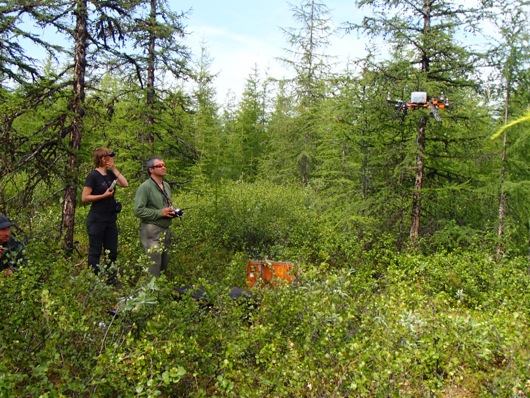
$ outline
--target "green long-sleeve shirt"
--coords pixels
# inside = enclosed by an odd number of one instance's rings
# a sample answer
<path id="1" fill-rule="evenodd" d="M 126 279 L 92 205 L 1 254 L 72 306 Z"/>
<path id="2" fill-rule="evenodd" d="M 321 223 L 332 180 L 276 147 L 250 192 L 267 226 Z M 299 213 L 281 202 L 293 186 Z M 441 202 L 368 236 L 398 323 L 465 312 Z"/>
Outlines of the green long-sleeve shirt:
<path id="1" fill-rule="evenodd" d="M 25 263 L 24 251 L 25 247 L 22 243 L 16 240 L 12 237 L 10 237 L 9 241 L 3 244 L 4 249 L 3 252 L 2 257 L 0 257 L 0 271 L 10 268 L 16 270 L 17 266 Z"/>
<path id="2" fill-rule="evenodd" d="M 169 207 L 171 202 L 171 195 L 169 183 L 163 182 L 166 194 L 169 199 L 169 203 L 161 189 L 158 186 L 150 177 L 140 185 L 136 191 L 134 205 L 134 214 L 144 222 L 156 225 L 163 228 L 168 228 L 171 224 L 172 219 L 167 217 L 163 217 L 161 208 Z"/>

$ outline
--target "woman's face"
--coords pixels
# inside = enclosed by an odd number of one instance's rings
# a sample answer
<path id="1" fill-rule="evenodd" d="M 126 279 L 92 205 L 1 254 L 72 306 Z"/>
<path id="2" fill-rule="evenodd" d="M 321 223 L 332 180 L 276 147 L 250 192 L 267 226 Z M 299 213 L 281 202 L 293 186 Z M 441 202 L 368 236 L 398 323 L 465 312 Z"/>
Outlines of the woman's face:
<path id="1" fill-rule="evenodd" d="M 104 166 L 109 167 L 115 166 L 114 165 L 114 157 L 108 156 L 103 156 L 102 158 L 102 162 Z"/>

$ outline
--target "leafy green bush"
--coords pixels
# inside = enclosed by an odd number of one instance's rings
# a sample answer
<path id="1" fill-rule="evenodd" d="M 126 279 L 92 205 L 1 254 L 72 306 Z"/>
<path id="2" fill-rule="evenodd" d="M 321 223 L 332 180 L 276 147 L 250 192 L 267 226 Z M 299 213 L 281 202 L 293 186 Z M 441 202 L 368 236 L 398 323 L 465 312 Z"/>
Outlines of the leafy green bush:
<path id="1" fill-rule="evenodd" d="M 13 277 L 0 277 L 4 314 L 0 329 L 0 396 L 110 396 L 223 397 L 480 396 L 488 397 L 530 395 L 529 271 L 526 257 L 498 261 L 478 250 L 443 252 L 428 256 L 409 253 L 397 254 L 391 238 L 366 237 L 362 242 L 324 221 L 313 211 L 316 202 L 302 190 L 294 191 L 267 185 L 235 184 L 217 192 L 217 201 L 185 192 L 175 194 L 180 206 L 191 207 L 182 220 L 175 220 L 171 265 L 167 274 L 152 280 L 147 273 L 147 259 L 139 242 L 138 221 L 132 213 L 133 190 L 119 192 L 125 208 L 120 215 L 120 250 L 117 264 L 123 284 L 118 290 L 105 284 L 103 277 L 96 277 L 86 266 L 87 237 L 83 222 L 88 207 L 80 208 L 76 233 L 77 251 L 65 258 L 54 227 L 60 218 L 54 212 L 42 212 L 32 220 L 31 233 L 27 235 L 28 263 Z M 228 295 L 229 287 L 245 285 L 245 262 L 249 260 L 255 246 L 265 255 L 277 255 L 296 260 L 300 275 L 295 285 L 279 284 L 274 288 L 253 288 L 257 302 L 233 301 Z M 190 295 L 176 299 L 174 287 L 183 283 L 208 290 L 208 302 L 195 301 Z"/>
<path id="2" fill-rule="evenodd" d="M 307 192 L 299 188 L 287 188 L 268 183 L 245 184 L 241 183 L 227 183 L 214 192 L 207 191 L 200 196 L 189 193 L 181 193 L 174 200 L 180 207 L 187 208 L 183 219 L 175 221 L 173 230 L 176 237 L 175 253 L 177 257 L 177 273 L 192 281 L 200 276 L 217 280 L 230 273 L 226 266 L 233 260 L 242 261 L 267 258 L 279 260 L 301 261 L 317 248 L 319 240 L 319 218 L 313 201 Z M 240 273 L 238 279 L 231 282 L 239 284 L 243 281 Z"/>

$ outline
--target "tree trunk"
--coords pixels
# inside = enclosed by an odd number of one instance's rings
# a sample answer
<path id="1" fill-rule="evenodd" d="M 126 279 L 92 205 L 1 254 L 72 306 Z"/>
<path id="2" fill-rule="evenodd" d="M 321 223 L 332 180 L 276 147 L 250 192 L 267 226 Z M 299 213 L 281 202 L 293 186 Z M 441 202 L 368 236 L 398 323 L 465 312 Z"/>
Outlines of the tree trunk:
<path id="1" fill-rule="evenodd" d="M 156 44 L 156 36 L 155 32 L 157 21 L 156 22 L 157 8 L 157 0 L 150 0 L 150 12 L 148 52 L 147 69 L 147 116 L 146 120 L 147 128 L 147 133 L 146 138 L 151 150 L 153 149 L 154 137 L 152 130 L 154 123 L 154 119 L 155 87 L 155 66 L 156 56 L 155 52 Z"/>
<path id="2" fill-rule="evenodd" d="M 77 190 L 79 175 L 78 152 L 81 145 L 81 139 L 83 131 L 83 118 L 84 112 L 83 107 L 85 96 L 86 53 L 87 43 L 87 23 L 88 17 L 87 0 L 77 0 L 75 15 L 76 19 L 74 68 L 73 85 L 73 97 L 70 106 L 73 113 L 72 124 L 70 132 L 70 150 L 67 159 L 67 169 L 65 173 L 66 184 L 64 197 L 62 221 L 63 245 L 68 252 L 74 250 L 74 233 Z"/>
<path id="3" fill-rule="evenodd" d="M 503 139 L 501 159 L 500 185 L 499 204 L 499 212 L 498 239 L 498 243 L 496 256 L 497 260 L 501 257 L 504 251 L 503 239 L 504 233 L 505 205 L 506 200 L 506 196 L 504 191 L 505 171 L 506 154 L 507 146 L 507 134 L 508 133 L 504 132 Z M 510 93 L 510 80 L 508 80 L 507 83 L 505 99 L 505 124 L 509 123 L 508 122 L 509 111 Z"/>
<path id="4" fill-rule="evenodd" d="M 423 116 L 420 120 L 418 125 L 417 146 L 416 169 L 416 173 L 414 189 L 412 201 L 412 219 L 410 233 L 410 239 L 413 246 L 415 246 L 419 235 L 421 212 L 422 189 L 424 176 L 424 162 L 425 140 L 425 133 L 427 121 L 427 116 Z"/>
<path id="5" fill-rule="evenodd" d="M 421 215 L 422 190 L 424 175 L 424 163 L 425 141 L 425 133 L 427 122 L 427 116 L 421 116 L 418 126 L 417 145 L 416 170 L 416 174 L 412 201 L 412 216 L 410 234 L 409 236 L 411 241 L 412 247 L 416 245 L 419 234 Z M 423 33 L 428 34 L 431 30 L 431 1 L 424 1 L 423 6 Z M 421 63 L 422 71 L 426 73 L 430 70 L 430 57 L 423 53 Z"/>

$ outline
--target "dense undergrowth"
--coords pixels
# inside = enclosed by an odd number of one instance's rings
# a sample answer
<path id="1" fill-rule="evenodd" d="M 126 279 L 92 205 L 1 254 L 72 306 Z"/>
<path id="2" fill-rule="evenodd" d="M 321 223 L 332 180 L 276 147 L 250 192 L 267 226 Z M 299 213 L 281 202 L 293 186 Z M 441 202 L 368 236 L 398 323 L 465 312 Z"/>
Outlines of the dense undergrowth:
<path id="1" fill-rule="evenodd" d="M 496 262 L 484 248 L 455 249 L 420 255 L 412 251 L 396 253 L 384 238 L 367 243 L 336 229 L 316 212 L 316 200 L 305 192 L 269 186 L 242 187 L 234 184 L 213 195 L 180 194 L 178 200 L 187 210 L 184 219 L 175 221 L 171 269 L 157 281 L 148 278 L 146 259 L 138 240 L 138 222 L 131 213 L 132 190 L 119 193 L 125 205 L 120 218 L 120 257 L 118 261 L 122 286 L 114 290 L 86 269 L 86 239 L 83 222 L 88 208 L 78 209 L 78 251 L 67 257 L 63 254 L 55 231 L 59 216 L 53 211 L 39 213 L 27 226 L 21 225 L 28 248 L 28 264 L 14 276 L 0 278 L 3 314 L 0 333 L 0 397 L 126 397 L 130 396 L 197 397 L 382 397 L 399 396 L 422 397 L 509 397 L 530 395 L 530 304 L 528 259 L 510 257 Z M 293 261 L 299 269 L 298 283 L 254 290 L 257 302 L 233 301 L 227 295 L 229 286 L 245 287 L 245 261 L 267 256 L 271 259 Z M 183 285 L 205 286 L 212 304 L 207 307 L 187 296 L 176 301 L 173 287 Z M 116 316 L 108 313 L 118 305 Z"/>

